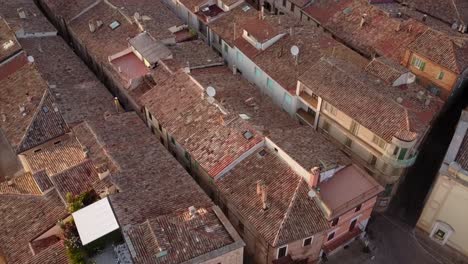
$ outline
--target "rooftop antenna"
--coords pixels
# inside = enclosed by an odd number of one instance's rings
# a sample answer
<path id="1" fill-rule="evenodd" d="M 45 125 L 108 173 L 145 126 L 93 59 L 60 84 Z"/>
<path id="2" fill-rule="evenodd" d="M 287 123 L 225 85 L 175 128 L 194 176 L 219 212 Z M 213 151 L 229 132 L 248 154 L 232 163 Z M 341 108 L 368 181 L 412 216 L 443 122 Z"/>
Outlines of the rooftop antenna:
<path id="1" fill-rule="evenodd" d="M 295 59 L 295 64 L 298 65 L 298 59 L 299 51 L 299 47 L 295 45 L 293 45 L 290 50 L 291 53 Z"/>

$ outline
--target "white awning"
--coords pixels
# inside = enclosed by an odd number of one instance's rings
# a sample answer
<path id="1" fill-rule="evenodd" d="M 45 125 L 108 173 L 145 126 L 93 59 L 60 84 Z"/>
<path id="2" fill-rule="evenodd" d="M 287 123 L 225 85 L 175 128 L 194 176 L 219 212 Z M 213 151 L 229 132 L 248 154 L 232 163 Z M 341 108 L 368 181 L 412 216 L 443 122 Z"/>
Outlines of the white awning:
<path id="1" fill-rule="evenodd" d="M 85 245 L 114 231 L 119 228 L 117 221 L 111 207 L 107 197 L 77 211 L 72 214 L 81 240 L 83 245 Z"/>

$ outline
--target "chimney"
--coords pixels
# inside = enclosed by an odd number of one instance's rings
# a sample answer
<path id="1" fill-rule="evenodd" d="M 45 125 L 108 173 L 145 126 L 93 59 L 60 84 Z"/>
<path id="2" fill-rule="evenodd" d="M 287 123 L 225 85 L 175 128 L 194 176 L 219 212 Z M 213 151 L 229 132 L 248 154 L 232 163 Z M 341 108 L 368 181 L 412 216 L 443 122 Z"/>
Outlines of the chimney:
<path id="1" fill-rule="evenodd" d="M 309 182 L 309 186 L 313 188 L 317 188 L 319 183 L 320 183 L 320 175 L 321 169 L 318 167 L 313 167 L 310 172 L 311 172 Z"/>
<path id="2" fill-rule="evenodd" d="M 236 75 L 237 73 L 237 66 L 235 65 L 233 65 L 232 69 L 233 71 L 233 75 Z"/>
<path id="3" fill-rule="evenodd" d="M 263 184 L 261 188 L 261 193 L 262 209 L 264 210 L 268 209 L 267 198 L 267 188 L 265 184 Z"/>
<path id="4" fill-rule="evenodd" d="M 292 27 L 290 27 L 290 35 L 293 36 L 294 36 L 294 28 Z"/>
<path id="5" fill-rule="evenodd" d="M 264 12 L 264 7 L 262 4 L 261 8 L 260 17 L 261 20 L 264 20 L 265 17 Z"/>
<path id="6" fill-rule="evenodd" d="M 365 24 L 366 22 L 366 18 L 367 14 L 363 14 L 361 17 L 360 26 L 361 29 Z"/>
<path id="7" fill-rule="evenodd" d="M 427 16 L 425 13 L 422 18 L 422 21 L 425 22 L 427 18 Z"/>
<path id="8" fill-rule="evenodd" d="M 93 22 L 91 21 L 89 21 L 89 28 L 90 32 L 94 33 L 96 29 L 96 28 Z"/>

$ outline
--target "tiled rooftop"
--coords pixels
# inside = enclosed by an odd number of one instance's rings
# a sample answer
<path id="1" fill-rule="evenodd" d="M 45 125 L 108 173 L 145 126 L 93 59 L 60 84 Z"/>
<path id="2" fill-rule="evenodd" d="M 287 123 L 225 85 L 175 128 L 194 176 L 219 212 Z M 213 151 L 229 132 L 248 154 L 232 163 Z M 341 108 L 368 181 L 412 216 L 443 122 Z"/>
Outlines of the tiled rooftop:
<path id="1" fill-rule="evenodd" d="M 0 14 L 8 23 L 14 32 L 20 37 L 24 34 L 45 33 L 53 34 L 57 32 L 55 28 L 40 11 L 33 0 L 3 0 L 0 9 Z"/>
<path id="2" fill-rule="evenodd" d="M 0 213 L 2 216 L 0 219 L 0 225 L 2 229 L 0 236 L 0 252 L 5 258 L 7 263 L 16 263 L 20 264 L 27 263 L 68 263 L 63 244 L 57 244 L 49 248 L 34 256 L 28 243 L 56 224 L 59 219 L 63 219 L 67 214 L 66 208 L 55 191 L 51 191 L 43 196 L 39 196 L 10 194 L 0 194 Z"/>
<path id="3" fill-rule="evenodd" d="M 63 119 L 49 91 L 46 91 L 40 103 L 32 121 L 27 130 L 22 140 L 18 151 L 22 152 L 42 144 L 50 140 L 67 133 L 69 130 L 67 125 Z"/>
<path id="4" fill-rule="evenodd" d="M 350 160 L 330 142 L 320 134 L 307 127 L 301 125 L 293 118 L 278 108 L 269 97 L 262 95 L 259 89 L 251 85 L 239 75 L 233 75 L 226 66 L 198 70 L 191 73 L 194 78 L 205 87 L 210 86 L 214 87 L 216 91 L 215 99 L 227 110 L 233 114 L 239 115 L 242 114 L 249 116 L 247 122 L 264 135 L 270 139 L 302 166 L 307 170 L 317 166 L 323 165 L 321 161 L 329 165 L 333 164 L 346 165 L 350 164 Z"/>
<path id="5" fill-rule="evenodd" d="M 248 19 L 256 17 L 258 13 L 255 8 L 251 7 L 248 3 L 244 3 L 226 13 L 221 17 L 213 21 L 209 24 L 209 28 L 231 46 L 234 44 L 234 40 L 241 36 L 243 32 L 243 23 Z"/>
<path id="6" fill-rule="evenodd" d="M 12 194 L 39 195 L 42 193 L 41 192 L 33 177 L 31 173 L 26 173 L 22 175 L 14 178 L 9 182 L 5 181 L 0 183 L 0 198 L 2 194 Z"/>
<path id="7" fill-rule="evenodd" d="M 4 19 L 0 17 L 0 48 L 1 46 L 0 53 L 0 63 L 7 59 L 11 56 L 22 49 L 16 38 L 14 33 L 10 27 Z"/>
<path id="8" fill-rule="evenodd" d="M 406 47 L 426 30 L 427 26 L 413 19 L 390 17 L 383 11 L 365 1 L 357 0 L 350 0 L 345 3 L 337 5 L 335 1 L 321 2 L 320 8 L 327 10 L 326 15 L 322 18 L 323 12 L 316 19 L 322 21 L 322 25 L 339 39 L 368 56 L 372 56 L 373 54 L 382 55 L 392 59 L 399 63 L 403 58 Z M 361 28 L 360 24 L 363 16 L 365 16 L 365 23 Z M 312 17 L 319 11 L 315 11 L 309 12 Z M 306 9 L 310 11 L 314 9 L 313 4 Z M 328 9 L 328 5 L 333 6 Z"/>
<path id="9" fill-rule="evenodd" d="M 214 177 L 228 165 L 262 140 L 260 136 L 245 122 L 236 115 L 225 114 L 216 106 L 201 98 L 204 90 L 193 82 L 189 76 L 180 72 L 146 93 L 143 97 L 142 101 L 145 106 L 180 145 L 186 149 L 190 154 L 210 176 Z M 246 139 L 242 134 L 246 131 L 250 131 L 254 136 L 250 139 Z"/>
<path id="10" fill-rule="evenodd" d="M 365 71 L 379 78 L 384 81 L 387 85 L 391 85 L 401 76 L 405 73 L 409 72 L 409 70 L 402 66 L 382 57 L 378 58 L 374 58 L 365 68 Z"/>
<path id="11" fill-rule="evenodd" d="M 309 188 L 306 182 L 299 176 L 293 172 L 291 168 L 272 152 L 265 149 L 265 156 L 260 156 L 260 149 L 245 159 L 220 179 L 216 182 L 222 194 L 229 202 L 250 225 L 258 231 L 266 242 L 274 247 L 311 236 L 328 228 L 327 222 L 321 210 L 314 200 L 310 199 L 307 194 Z M 268 208 L 263 211 L 261 197 L 256 193 L 257 183 L 260 179 L 267 187 L 267 200 Z"/>
<path id="12" fill-rule="evenodd" d="M 468 36 L 466 39 L 458 38 L 451 38 L 446 34 L 430 29 L 425 32 L 407 47 L 412 51 L 423 56 L 433 62 L 459 75 L 468 65 Z"/>
<path id="13" fill-rule="evenodd" d="M 181 20 L 160 0 L 155 1 L 153 0 L 109 0 L 114 5 L 122 8 L 123 12 L 134 20 L 137 12 L 139 16 L 138 22 L 142 25 L 142 31 L 146 31 L 157 40 L 162 40 L 175 37 L 168 29 L 174 26 L 179 26 L 183 24 Z"/>
<path id="14" fill-rule="evenodd" d="M 18 150 L 19 146 L 35 116 L 41 101 L 47 88 L 46 84 L 33 64 L 27 62 L 26 57 L 20 54 L 11 61 L 0 66 L 0 99 L 2 103 L 0 105 L 0 126 L 5 136 L 12 146 L 14 150 Z M 2 72 L 6 72 L 7 76 L 1 76 Z"/>
<path id="15" fill-rule="evenodd" d="M 52 13 L 59 17 L 62 17 L 66 22 L 70 22 L 70 20 L 74 18 L 87 8 L 91 6 L 97 2 L 96 0 L 71 0 L 67 1 L 57 0 L 44 0 L 45 5 L 50 9 Z"/>
<path id="16" fill-rule="evenodd" d="M 23 154 L 32 172 L 35 173 L 44 170 L 49 177 L 75 166 L 84 161 L 85 157 L 82 145 L 71 134 L 58 139 L 54 142 L 40 147 L 40 150 L 36 150 L 32 152 Z"/>
<path id="17" fill-rule="evenodd" d="M 223 64 L 223 58 L 221 57 L 208 46 L 207 46 L 205 42 L 201 40 L 193 40 L 195 41 L 190 41 L 178 43 L 167 47 L 172 51 L 173 59 L 164 62 L 174 71 L 184 67 L 196 68 L 205 66 L 210 65 Z"/>
<path id="18" fill-rule="evenodd" d="M 375 196 L 383 190 L 381 186 L 363 170 L 355 165 L 350 165 L 343 168 L 337 172 L 331 178 L 324 181 L 319 184 L 320 190 L 320 198 L 332 211 L 332 216 L 329 218 L 334 218 L 335 215 L 340 215 Z"/>
<path id="19" fill-rule="evenodd" d="M 185 6 L 188 10 L 194 13 L 198 10 L 197 9 L 206 4 L 210 1 L 206 0 L 181 0 L 180 3 Z"/>
<path id="20" fill-rule="evenodd" d="M 385 85 L 378 79 L 364 73 L 359 69 L 339 60 L 326 58 L 322 58 L 319 62 L 300 77 L 300 81 L 316 94 L 355 120 L 360 124 L 390 143 L 393 136 L 405 141 L 412 141 L 424 133 L 433 119 L 437 116 L 442 104 L 439 98 L 432 98 L 428 106 L 425 105 L 425 101 L 417 98 L 419 92 L 423 90 L 417 85 L 412 85 L 396 87 Z M 397 101 L 398 97 L 403 100 L 400 105 Z"/>
<path id="21" fill-rule="evenodd" d="M 126 16 L 121 13 L 120 9 L 113 8 L 110 4 L 105 1 L 101 1 L 96 5 L 82 14 L 70 23 L 70 28 L 71 34 L 73 34 L 87 50 L 94 57 L 101 63 L 107 62 L 109 56 L 120 52 L 128 47 L 128 39 L 136 36 L 139 32 L 137 25 L 128 21 Z M 90 32 L 89 25 L 90 20 L 97 24 L 98 19 L 103 22 L 102 26 L 96 28 L 94 32 Z M 109 25 L 115 21 L 119 22 L 118 25 L 114 30 Z"/>
<path id="22" fill-rule="evenodd" d="M 463 0 L 406 0 L 404 1 L 400 0 L 396 0 L 399 2 L 404 2 L 422 12 L 429 14 L 442 20 L 447 23 L 451 24 L 456 21 L 459 23 L 463 21 L 465 25 L 468 24 L 468 3 Z"/>
<path id="23" fill-rule="evenodd" d="M 199 208 L 195 216 L 190 216 L 189 211 L 161 216 L 144 222 L 144 223 L 130 227 L 125 233 L 130 240 L 136 256 L 135 260 L 139 263 L 156 263 L 164 263 L 170 264 L 182 263 L 196 257 L 233 243 L 234 241 L 211 208 Z M 167 251 L 167 256 L 155 257 L 160 251 Z"/>

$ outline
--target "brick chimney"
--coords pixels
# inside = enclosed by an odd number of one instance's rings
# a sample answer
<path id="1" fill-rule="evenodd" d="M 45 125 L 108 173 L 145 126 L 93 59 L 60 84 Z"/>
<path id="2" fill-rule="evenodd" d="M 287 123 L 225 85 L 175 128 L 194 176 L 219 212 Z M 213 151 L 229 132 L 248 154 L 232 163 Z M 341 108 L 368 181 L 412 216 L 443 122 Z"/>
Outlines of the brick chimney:
<path id="1" fill-rule="evenodd" d="M 267 188 L 265 184 L 263 184 L 261 189 L 261 193 L 262 209 L 264 210 L 268 209 L 267 198 Z"/>
<path id="2" fill-rule="evenodd" d="M 319 183 L 320 183 L 320 177 L 321 169 L 318 167 L 313 167 L 310 171 L 310 173 L 309 186 L 313 188 L 317 188 Z"/>

